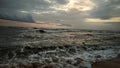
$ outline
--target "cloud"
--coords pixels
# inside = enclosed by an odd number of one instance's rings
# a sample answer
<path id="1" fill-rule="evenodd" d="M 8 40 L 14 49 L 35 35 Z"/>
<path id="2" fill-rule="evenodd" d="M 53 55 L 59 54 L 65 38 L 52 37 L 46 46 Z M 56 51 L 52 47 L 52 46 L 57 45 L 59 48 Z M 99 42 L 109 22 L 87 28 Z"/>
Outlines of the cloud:
<path id="1" fill-rule="evenodd" d="M 31 27 L 44 28 L 69 28 L 69 27 L 63 24 L 55 23 L 49 23 L 41 22 L 37 23 L 23 22 L 14 21 L 8 20 L 4 20 L 0 19 L 0 25 L 5 26 L 11 26 L 24 27 Z"/>
<path id="2" fill-rule="evenodd" d="M 68 0 L 68 3 L 63 5 L 60 4 L 59 6 L 59 4 L 51 7 L 56 10 L 68 11 L 72 9 L 75 9 L 79 11 L 87 11 L 92 9 L 94 5 L 90 0 Z"/>
<path id="3" fill-rule="evenodd" d="M 3 11 L 0 12 L 0 19 L 4 19 L 18 21 L 31 22 L 35 22 L 31 14 L 27 13 L 28 12 L 23 11 L 24 13 L 19 12 L 15 11 L 10 11 L 9 9 L 9 12 Z"/>
<path id="4" fill-rule="evenodd" d="M 95 4 L 95 5 L 94 9 L 90 12 L 90 17 L 96 18 L 107 19 L 111 18 L 112 17 L 119 17 L 120 15 L 120 11 L 119 13 L 120 9 L 119 7 L 120 5 L 120 0 L 92 0 Z"/>
<path id="5" fill-rule="evenodd" d="M 66 20 L 63 22 L 71 22 L 68 20 L 71 20 L 71 18 L 76 20 L 78 23 L 79 19 L 80 18 L 81 18 L 87 15 L 88 14 L 83 12 L 86 11 L 84 12 L 91 10 L 92 10 L 92 9 L 94 5 L 92 2 L 93 1 L 87 0 L 28 0 L 30 1 L 24 0 L 18 0 L 20 1 L 12 0 L 0 0 L 0 10 L 4 10 L 5 12 L 0 11 L 1 12 L 4 14 L 5 13 L 6 15 L 6 13 L 11 16 L 13 13 L 13 16 L 17 14 L 17 15 L 20 14 L 20 15 L 29 14 L 34 17 L 35 20 L 42 20 L 42 21 L 46 19 L 48 23 L 48 21 L 52 22 L 51 21 L 55 22 L 57 20 Z M 72 20 L 71 23 L 73 22 Z"/>
<path id="6" fill-rule="evenodd" d="M 18 12 L 18 11 L 22 11 L 22 13 L 29 13 L 34 15 L 35 16 L 34 14 L 42 16 L 43 13 L 43 15 L 48 14 L 48 15 L 52 13 L 55 15 L 53 16 L 55 16 L 59 14 L 60 16 L 63 15 L 64 18 L 64 16 L 62 13 L 61 15 L 60 15 L 61 11 L 63 13 L 63 11 L 65 15 L 66 14 L 68 13 L 68 14 L 73 11 L 73 12 L 77 12 L 77 11 L 79 12 L 78 16 L 81 12 L 81 14 L 84 12 L 88 12 L 85 14 L 89 14 L 89 17 L 97 18 L 106 19 L 113 17 L 117 17 L 118 16 L 119 18 L 120 14 L 119 12 L 120 10 L 119 6 L 120 7 L 119 3 L 120 5 L 120 0 L 28 0 L 30 1 L 24 0 L 18 0 L 20 1 L 14 0 L 0 0 L 0 10 L 5 10 L 6 12 L 10 12 L 10 10 Z M 81 18 L 82 16 L 80 15 L 79 17 Z M 76 14 L 72 14 L 73 16 Z"/>
<path id="7" fill-rule="evenodd" d="M 24 0 L 18 0 L 20 1 L 12 0 L 0 0 L 0 8 L 3 8 L 15 10 L 28 10 L 41 9 L 47 8 L 51 5 L 53 5 L 49 3 L 44 0 L 28 0 L 30 1 Z"/>
<path id="8" fill-rule="evenodd" d="M 36 18 L 36 15 L 46 14 L 50 13 L 54 13 L 57 11 L 55 9 L 51 8 L 52 6 L 59 5 L 63 5 L 69 2 L 66 0 L 51 0 L 53 1 L 49 0 L 28 0 L 30 1 L 24 0 L 18 0 L 20 1 L 12 0 L 0 0 L 0 15 L 1 17 L 0 18 L 3 19 L 9 19 L 13 20 L 24 21 L 22 17 L 26 18 L 23 16 L 29 17 L 26 15 L 29 15 L 30 16 L 31 14 L 31 18 L 34 17 Z M 17 19 L 14 17 L 17 16 Z M 19 18 L 21 19 L 18 19 Z M 26 22 L 26 19 L 25 20 Z"/>
<path id="9" fill-rule="evenodd" d="M 117 22 L 111 18 L 113 18 L 120 17 L 120 0 L 28 0 L 0 0 L 0 15 L 4 16 L 4 15 L 9 17 L 9 19 L 14 20 L 15 15 L 16 16 L 18 21 L 23 20 L 21 21 L 28 20 L 27 17 L 30 19 L 30 15 L 32 19 L 30 21 L 33 19 L 36 21 L 40 21 L 49 23 L 51 22 L 65 24 L 71 25 L 76 28 L 92 28 L 90 27 L 88 22 L 104 22 Z M 99 25 L 95 25 L 96 28 Z M 85 21 L 83 20 L 87 20 L 87 22 Z M 118 25 L 114 25 L 114 27 L 116 26 Z M 112 26 L 113 28 L 113 25 L 109 25 Z M 92 25 L 94 24 L 92 23 L 92 24 L 90 23 Z M 88 18 L 90 19 L 85 19 Z M 87 27 L 84 27 L 85 26 Z"/>
<path id="10" fill-rule="evenodd" d="M 106 23 L 107 22 L 108 23 L 113 22 L 111 23 L 115 22 L 119 22 L 120 24 L 120 17 L 114 17 L 109 19 L 105 19 L 93 18 L 89 18 L 85 19 L 85 22 L 92 22 L 95 23 L 93 22 L 100 23 Z"/>
<path id="11" fill-rule="evenodd" d="M 43 11 L 49 10 L 49 6 L 51 5 L 53 5 L 44 0 L 28 0 L 30 1 L 24 0 L 18 0 L 20 1 L 12 0 L 0 0 L 0 19 L 5 19 L 18 21 L 33 22 L 34 22 L 33 18 L 34 20 L 33 16 L 34 18 L 33 12 L 34 14 L 33 10 L 41 10 L 38 12 Z"/>

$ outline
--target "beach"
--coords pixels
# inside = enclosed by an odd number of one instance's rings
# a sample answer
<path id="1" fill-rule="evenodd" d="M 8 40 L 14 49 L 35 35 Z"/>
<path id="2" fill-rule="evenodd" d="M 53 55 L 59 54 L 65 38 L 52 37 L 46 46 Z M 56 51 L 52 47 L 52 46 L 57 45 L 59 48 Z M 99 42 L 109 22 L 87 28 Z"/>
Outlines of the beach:
<path id="1" fill-rule="evenodd" d="M 110 60 L 101 62 L 97 62 L 92 64 L 92 68 L 120 68 L 120 56 L 118 56 L 118 57 Z"/>

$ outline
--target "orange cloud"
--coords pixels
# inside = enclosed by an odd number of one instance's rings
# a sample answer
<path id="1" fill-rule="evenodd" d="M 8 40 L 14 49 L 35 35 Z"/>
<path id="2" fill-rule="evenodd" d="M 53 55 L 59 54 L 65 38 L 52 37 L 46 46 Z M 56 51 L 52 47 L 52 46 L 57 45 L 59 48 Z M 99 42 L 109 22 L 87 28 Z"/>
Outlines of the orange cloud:
<path id="1" fill-rule="evenodd" d="M 110 22 L 120 22 L 120 17 L 113 17 L 113 18 L 102 20 L 103 19 L 93 18 L 87 18 L 86 17 L 85 22 L 99 22 L 97 23 L 101 22 L 99 23 L 103 22 L 101 23 Z"/>
<path id="2" fill-rule="evenodd" d="M 3 26 L 11 26 L 24 27 L 30 27 L 43 28 L 54 28 L 52 29 L 57 28 L 70 28 L 67 26 L 63 25 L 59 23 L 42 23 L 44 22 L 40 23 L 32 23 L 20 22 L 16 21 L 4 20 L 0 19 L 0 25 Z"/>

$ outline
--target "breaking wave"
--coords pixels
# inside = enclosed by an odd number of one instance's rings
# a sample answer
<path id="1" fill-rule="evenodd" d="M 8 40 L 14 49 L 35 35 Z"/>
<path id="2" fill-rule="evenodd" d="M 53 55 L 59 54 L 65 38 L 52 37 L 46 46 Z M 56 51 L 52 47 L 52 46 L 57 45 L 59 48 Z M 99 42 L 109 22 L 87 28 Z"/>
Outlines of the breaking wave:
<path id="1" fill-rule="evenodd" d="M 78 30 L 72 31 L 74 30 L 57 30 L 43 29 L 45 30 L 30 28 L 24 28 L 6 27 L 2 27 L 0 28 L 2 32 L 1 34 L 0 32 L 0 39 L 1 37 L 0 44 L 0 67 L 12 67 L 19 68 L 23 66 L 27 68 L 28 65 L 28 68 L 32 66 L 38 66 L 41 68 L 46 68 L 44 67 L 51 68 L 77 68 L 81 67 L 91 68 L 91 65 L 92 63 L 102 61 L 109 60 L 116 57 L 120 54 L 120 45 L 119 47 L 120 41 L 120 33 L 118 32 L 97 31 L 92 31 Z"/>

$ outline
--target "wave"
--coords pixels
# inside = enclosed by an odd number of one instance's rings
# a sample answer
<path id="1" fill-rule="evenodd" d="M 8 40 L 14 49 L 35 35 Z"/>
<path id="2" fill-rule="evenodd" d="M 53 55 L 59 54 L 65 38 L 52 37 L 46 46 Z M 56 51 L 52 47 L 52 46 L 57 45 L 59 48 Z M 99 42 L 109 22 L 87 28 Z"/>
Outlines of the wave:
<path id="1" fill-rule="evenodd" d="M 120 33 L 116 32 L 94 31 L 75 30 L 77 31 L 69 30 L 65 30 L 61 29 L 57 30 L 49 29 L 26 28 L 10 27 L 1 27 L 0 30 L 1 30 L 0 37 L 0 66 L 16 66 L 20 67 L 21 65 L 26 66 L 37 64 L 41 66 L 51 66 L 57 68 L 59 67 L 64 68 L 64 66 L 68 67 L 68 68 L 72 67 L 75 68 L 84 67 L 91 68 L 91 65 L 92 63 L 102 61 L 109 60 L 116 57 L 120 54 L 120 45 L 119 47 L 120 41 Z M 45 32 L 38 31 L 41 30 Z"/>

